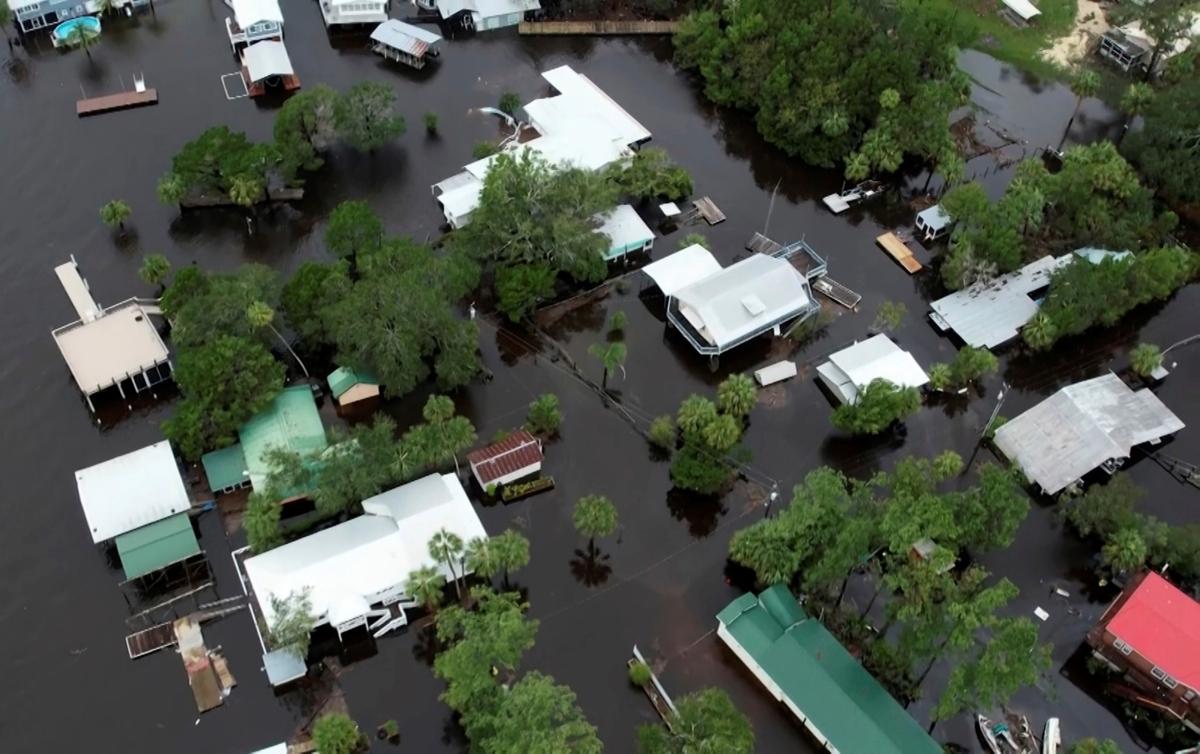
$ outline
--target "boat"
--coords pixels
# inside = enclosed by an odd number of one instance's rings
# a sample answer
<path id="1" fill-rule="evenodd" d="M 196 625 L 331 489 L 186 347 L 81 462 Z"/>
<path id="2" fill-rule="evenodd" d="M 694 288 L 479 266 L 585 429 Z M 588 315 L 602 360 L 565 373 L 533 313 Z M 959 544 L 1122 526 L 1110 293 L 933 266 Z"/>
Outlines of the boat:
<path id="1" fill-rule="evenodd" d="M 977 715 L 977 724 L 980 733 L 992 754 L 1009 754 L 1013 751 L 1017 754 L 1025 754 L 1025 749 L 1017 744 L 1007 724 L 1003 722 L 995 722 L 982 715 Z"/>
<path id="2" fill-rule="evenodd" d="M 1057 754 L 1061 745 L 1060 723 L 1059 718 L 1053 717 L 1047 720 L 1044 730 L 1042 741 L 1042 754 Z"/>
<path id="3" fill-rule="evenodd" d="M 824 197 L 822 202 L 835 214 L 839 214 L 845 211 L 851 206 L 859 202 L 873 197 L 883 192 L 885 186 L 879 181 L 867 180 L 839 194 L 831 194 Z"/>

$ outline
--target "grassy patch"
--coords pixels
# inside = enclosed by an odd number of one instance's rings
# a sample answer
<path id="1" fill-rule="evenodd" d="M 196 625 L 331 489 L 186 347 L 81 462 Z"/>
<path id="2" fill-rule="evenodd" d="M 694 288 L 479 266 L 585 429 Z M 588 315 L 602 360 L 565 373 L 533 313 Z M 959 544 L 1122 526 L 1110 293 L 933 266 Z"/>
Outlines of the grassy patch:
<path id="1" fill-rule="evenodd" d="M 973 47 L 1036 74 L 1049 77 L 1062 77 L 1063 73 L 1056 65 L 1043 59 L 1039 54 L 1057 39 L 1071 32 L 1077 10 L 1077 0 L 1034 0 L 1034 4 L 1043 12 L 1027 28 L 1014 27 L 998 10 L 1004 6 L 1000 0 L 925 0 L 934 4 L 940 4 L 956 13 L 956 17 L 975 39 Z"/>

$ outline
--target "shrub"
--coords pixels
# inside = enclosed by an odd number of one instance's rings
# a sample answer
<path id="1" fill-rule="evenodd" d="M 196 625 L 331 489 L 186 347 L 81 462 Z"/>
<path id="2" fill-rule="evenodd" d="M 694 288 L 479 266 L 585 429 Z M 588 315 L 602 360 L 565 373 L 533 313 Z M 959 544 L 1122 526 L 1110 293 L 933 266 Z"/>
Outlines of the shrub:
<path id="1" fill-rule="evenodd" d="M 517 110 L 521 105 L 519 95 L 511 91 L 506 91 L 500 97 L 498 106 L 500 110 L 511 116 L 515 114 Z"/>
<path id="2" fill-rule="evenodd" d="M 1158 346 L 1150 343 L 1140 343 L 1130 353 L 1131 366 L 1134 372 L 1140 376 L 1147 377 L 1162 366 L 1163 359 L 1161 351 Z"/>
<path id="3" fill-rule="evenodd" d="M 494 143 L 486 141 L 476 142 L 472 150 L 472 154 L 475 159 L 483 159 L 499 152 L 499 147 Z"/>
<path id="4" fill-rule="evenodd" d="M 530 404 L 527 419 L 528 426 L 534 433 L 549 436 L 556 433 L 561 423 L 562 418 L 559 408 L 559 401 L 556 395 L 551 393 L 547 393 L 540 396 Z"/>
<path id="5" fill-rule="evenodd" d="M 424 124 L 428 134 L 433 135 L 438 132 L 438 115 L 433 112 L 427 112 L 424 116 Z"/>
<path id="6" fill-rule="evenodd" d="M 356 723 L 343 713 L 329 713 L 318 718 L 313 728 L 313 740 L 320 754 L 351 754 L 359 748 L 362 736 Z"/>
<path id="7" fill-rule="evenodd" d="M 651 671 L 647 664 L 641 661 L 636 661 L 629 666 L 629 678 L 633 684 L 640 687 L 645 685 L 650 682 L 652 675 Z"/>
<path id="8" fill-rule="evenodd" d="M 675 449 L 677 442 L 677 434 L 673 418 L 669 415 L 661 415 L 651 422 L 648 433 L 650 442 L 655 446 L 663 450 L 670 452 Z"/>

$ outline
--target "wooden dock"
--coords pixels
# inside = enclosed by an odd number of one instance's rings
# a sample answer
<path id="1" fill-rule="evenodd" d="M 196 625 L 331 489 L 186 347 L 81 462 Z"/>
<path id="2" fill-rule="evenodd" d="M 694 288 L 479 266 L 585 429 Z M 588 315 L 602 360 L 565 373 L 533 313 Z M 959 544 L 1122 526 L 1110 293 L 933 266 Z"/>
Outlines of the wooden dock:
<path id="1" fill-rule="evenodd" d="M 887 232 L 877 237 L 877 243 L 905 269 L 908 273 L 913 274 L 921 270 L 922 266 L 913 254 L 910 248 L 893 232 Z"/>
<path id="2" fill-rule="evenodd" d="M 178 203 L 183 208 L 199 208 L 232 207 L 240 206 L 225 193 L 198 193 L 186 197 Z M 267 190 L 266 202 L 279 202 L 298 201 L 304 198 L 304 188 L 278 188 Z"/>
<path id="3" fill-rule="evenodd" d="M 725 214 L 718 208 L 710 197 L 706 196 L 693 201 L 693 209 L 710 225 L 715 225 L 723 222 L 726 218 Z"/>
<path id="4" fill-rule="evenodd" d="M 136 659 L 176 644 L 177 640 L 172 622 L 165 622 L 126 636 L 127 649 L 130 659 Z"/>
<path id="5" fill-rule="evenodd" d="M 518 26 L 518 34 L 523 35 L 672 35 L 679 29 L 679 21 L 632 20 L 628 21 L 612 20 L 598 20 L 596 21 L 559 21 L 521 22 Z"/>
<path id="6" fill-rule="evenodd" d="M 215 659 L 220 658 L 220 664 L 224 667 L 224 659 L 217 656 L 211 656 L 205 645 L 199 623 L 189 616 L 175 620 L 173 627 L 180 650 L 180 656 L 184 664 L 198 710 L 202 713 L 222 705 L 229 687 L 224 685 Z M 224 674 L 232 683 L 232 676 L 225 665 Z"/>
<path id="7" fill-rule="evenodd" d="M 127 91 L 96 97 L 80 99 L 76 104 L 77 116 L 82 117 L 144 106 L 153 105 L 158 103 L 157 89 L 150 88 L 143 91 Z"/>
<path id="8" fill-rule="evenodd" d="M 755 232 L 745 246 L 747 250 L 757 253 L 772 255 L 779 251 L 783 248 L 782 245 L 758 232 Z"/>
<path id="9" fill-rule="evenodd" d="M 819 278 L 812 283 L 813 289 L 821 293 L 837 303 L 849 309 L 854 309 L 861 300 L 862 296 L 826 275 Z"/>

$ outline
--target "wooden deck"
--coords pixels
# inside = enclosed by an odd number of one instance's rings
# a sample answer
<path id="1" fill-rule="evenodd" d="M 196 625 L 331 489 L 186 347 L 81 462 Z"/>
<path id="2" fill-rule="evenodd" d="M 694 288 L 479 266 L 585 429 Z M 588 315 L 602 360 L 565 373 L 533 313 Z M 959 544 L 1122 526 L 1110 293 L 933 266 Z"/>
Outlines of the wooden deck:
<path id="1" fill-rule="evenodd" d="M 301 83 L 299 77 L 295 75 L 279 76 L 277 84 L 269 85 L 262 81 L 258 82 L 251 82 L 247 68 L 243 65 L 242 70 L 243 79 L 246 83 L 247 92 L 250 97 L 256 97 L 263 96 L 272 91 L 290 92 L 301 88 Z"/>
<path id="2" fill-rule="evenodd" d="M 826 275 L 813 282 L 812 286 L 814 290 L 818 291 L 837 303 L 849 309 L 853 309 L 861 301 L 862 296 Z"/>
<path id="3" fill-rule="evenodd" d="M 921 270 L 922 266 L 905 243 L 894 232 L 887 232 L 877 237 L 877 243 L 905 269 L 908 273 L 913 274 Z"/>
<path id="4" fill-rule="evenodd" d="M 175 645 L 177 641 L 172 622 L 165 622 L 126 636 L 127 649 L 130 659 L 135 659 L 152 653 L 164 648 Z"/>
<path id="5" fill-rule="evenodd" d="M 76 106 L 77 116 L 81 117 L 144 106 L 158 104 L 157 90 L 152 87 L 143 91 L 127 91 L 114 94 L 77 100 Z"/>
<path id="6" fill-rule="evenodd" d="M 601 20 L 599 21 L 560 21 L 522 22 L 517 26 L 520 35 L 665 35 L 674 34 L 679 28 L 679 21 L 639 21 Z"/>
<path id="7" fill-rule="evenodd" d="M 747 250 L 757 253 L 771 255 L 779 251 L 783 248 L 781 244 L 757 232 L 755 232 L 745 246 Z"/>
<path id="8" fill-rule="evenodd" d="M 696 212 L 705 219 L 709 225 L 715 225 L 723 222 L 726 218 L 725 214 L 718 208 L 710 197 L 705 196 L 692 202 Z"/>

